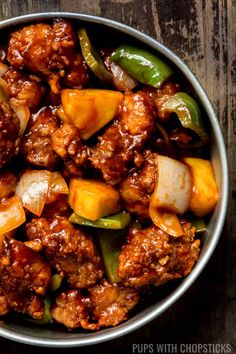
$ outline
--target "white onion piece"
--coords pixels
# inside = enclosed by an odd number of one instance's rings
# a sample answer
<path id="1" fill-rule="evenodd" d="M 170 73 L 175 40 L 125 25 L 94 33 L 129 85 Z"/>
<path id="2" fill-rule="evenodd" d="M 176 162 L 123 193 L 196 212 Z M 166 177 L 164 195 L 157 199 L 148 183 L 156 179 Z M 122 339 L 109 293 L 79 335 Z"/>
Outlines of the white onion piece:
<path id="1" fill-rule="evenodd" d="M 125 72 L 122 68 L 113 62 L 111 62 L 110 65 L 110 69 L 113 76 L 113 83 L 115 87 L 119 90 L 123 91 L 127 90 L 131 90 L 138 85 L 138 81 Z"/>
<path id="2" fill-rule="evenodd" d="M 155 225 L 165 232 L 174 237 L 179 237 L 183 235 L 183 230 L 178 217 L 174 212 L 167 211 L 163 209 L 154 207 L 152 204 L 152 200 L 149 209 L 149 213 L 150 217 Z"/>
<path id="3" fill-rule="evenodd" d="M 51 184 L 49 190 L 49 194 L 69 194 L 69 189 L 67 185 L 67 184 L 64 179 L 59 172 L 52 172 L 52 177 Z"/>
<path id="4" fill-rule="evenodd" d="M 28 107 L 20 104 L 14 99 L 10 99 L 10 105 L 11 107 L 14 111 L 19 119 L 20 123 L 20 128 L 19 135 L 22 136 L 26 129 L 30 116 L 30 111 Z"/>
<path id="5" fill-rule="evenodd" d="M 189 206 L 191 194 L 191 177 L 190 172 L 188 167 L 182 163 L 174 159 L 164 156 L 158 155 L 157 160 L 158 176 L 153 195 L 152 196 L 152 204 L 154 207 L 163 208 L 178 214 L 182 214 L 186 212 Z"/>
<path id="6" fill-rule="evenodd" d="M 52 176 L 51 172 L 44 170 L 36 171 L 38 170 L 29 170 L 24 173 L 21 177 L 17 185 L 16 190 L 16 194 L 21 200 L 24 207 L 37 216 L 41 216 L 47 198 L 48 190 L 52 180 Z"/>
<path id="7" fill-rule="evenodd" d="M 0 77 L 1 77 L 9 70 L 9 66 L 1 62 L 0 63 Z"/>
<path id="8" fill-rule="evenodd" d="M 9 97 L 9 87 L 6 81 L 0 77 L 0 87 L 2 91 L 1 97 L 3 93 L 4 97 L 5 95 L 4 99 L 8 99 Z"/>
<path id="9" fill-rule="evenodd" d="M 10 198 L 1 202 L 0 207 L 0 235 L 8 233 L 13 230 L 15 229 L 25 222 L 26 218 L 24 209 L 21 200 L 16 196 L 14 196 Z"/>

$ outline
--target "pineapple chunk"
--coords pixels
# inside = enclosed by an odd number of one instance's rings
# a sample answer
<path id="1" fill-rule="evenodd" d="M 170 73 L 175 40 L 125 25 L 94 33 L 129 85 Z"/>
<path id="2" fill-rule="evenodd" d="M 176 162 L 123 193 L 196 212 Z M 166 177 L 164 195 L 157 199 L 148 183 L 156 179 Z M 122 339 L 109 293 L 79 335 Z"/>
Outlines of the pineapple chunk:
<path id="1" fill-rule="evenodd" d="M 86 180 L 78 178 L 75 178 L 70 181 L 69 192 L 69 203 L 72 208 L 76 214 L 82 217 L 86 218 L 90 220 L 96 220 L 99 218 L 116 213 L 120 210 L 120 202 L 119 204 L 120 197 L 118 191 L 114 188 L 102 182 L 94 180 Z"/>
<path id="2" fill-rule="evenodd" d="M 185 164 L 189 167 L 192 177 L 192 192 L 190 200 L 190 205 L 189 209 L 198 217 L 204 216 L 212 212 L 217 202 L 219 197 L 218 193 L 215 179 L 210 161 L 198 158 L 184 158 L 183 160 Z"/>
<path id="3" fill-rule="evenodd" d="M 86 140 L 113 119 L 119 113 L 119 106 L 123 99 L 123 94 L 117 91 L 97 89 L 86 89 L 82 90 L 76 89 L 64 89 L 61 94 L 62 106 L 64 112 L 70 122 L 78 128 L 82 139 Z"/>

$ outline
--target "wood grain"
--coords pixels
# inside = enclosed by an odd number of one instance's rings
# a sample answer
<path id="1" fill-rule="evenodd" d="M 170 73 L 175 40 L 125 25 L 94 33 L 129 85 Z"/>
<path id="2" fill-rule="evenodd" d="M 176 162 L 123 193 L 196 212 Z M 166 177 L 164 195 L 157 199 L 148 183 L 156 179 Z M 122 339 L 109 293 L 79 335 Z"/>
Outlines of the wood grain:
<path id="1" fill-rule="evenodd" d="M 142 31 L 157 39 L 174 51 L 186 62 L 198 78 L 205 89 L 215 109 L 222 128 L 228 153 L 230 176 L 230 197 L 227 220 L 221 239 L 213 256 L 205 269 L 199 278 L 191 288 L 172 308 L 143 328 L 135 332 L 117 340 L 81 350 L 84 354 L 89 353 L 118 353 L 123 352 L 132 353 L 132 343 L 230 343 L 232 347 L 232 353 L 236 353 L 236 22 L 236 4 L 235 0 L 113 0 L 66 0 L 56 1 L 44 0 L 40 1 L 28 0 L 0 0 L 0 20 L 28 13 L 44 11 L 66 11 L 79 12 L 107 17 L 129 25 Z M 0 339 L 0 354 L 11 353 L 47 353 L 46 349 L 32 347 L 14 343 L 7 340 Z M 60 350 L 50 349 L 50 353 L 62 353 L 67 352 L 78 353 L 80 349 Z"/>

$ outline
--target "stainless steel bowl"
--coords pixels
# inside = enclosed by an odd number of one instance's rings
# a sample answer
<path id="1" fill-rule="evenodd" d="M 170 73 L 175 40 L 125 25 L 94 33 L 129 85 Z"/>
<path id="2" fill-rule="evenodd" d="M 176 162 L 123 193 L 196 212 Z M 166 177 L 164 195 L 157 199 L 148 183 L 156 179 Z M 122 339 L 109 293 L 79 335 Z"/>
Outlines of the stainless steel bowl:
<path id="1" fill-rule="evenodd" d="M 34 345 L 52 347 L 70 347 L 90 345 L 114 339 L 118 337 L 126 334 L 144 325 L 162 313 L 176 301 L 193 283 L 205 266 L 212 254 L 220 237 L 226 214 L 228 195 L 228 172 L 226 152 L 224 143 L 220 127 L 217 118 L 206 94 L 199 82 L 187 66 L 170 50 L 155 40 L 144 34 L 132 28 L 120 23 L 104 18 L 81 14 L 54 12 L 48 13 L 32 14 L 18 17 L 3 21 L 0 24 L 1 31 L 26 23 L 49 19 L 55 17 L 62 17 L 100 27 L 106 27 L 108 35 L 111 30 L 119 33 L 140 42 L 158 54 L 163 56 L 177 68 L 182 74 L 190 85 L 192 90 L 208 116 L 211 127 L 213 142 L 211 154 L 214 171 L 217 181 L 218 188 L 220 193 L 220 200 L 213 214 L 203 237 L 202 248 L 200 257 L 196 265 L 189 276 L 183 279 L 178 287 L 173 290 L 166 296 L 154 304 L 148 306 L 135 315 L 129 320 L 114 328 L 105 329 L 95 333 L 90 333 L 62 332 L 58 332 L 51 329 L 28 326 L 24 324 L 18 324 L 8 321 L 0 323 L 0 336 L 16 341 Z"/>

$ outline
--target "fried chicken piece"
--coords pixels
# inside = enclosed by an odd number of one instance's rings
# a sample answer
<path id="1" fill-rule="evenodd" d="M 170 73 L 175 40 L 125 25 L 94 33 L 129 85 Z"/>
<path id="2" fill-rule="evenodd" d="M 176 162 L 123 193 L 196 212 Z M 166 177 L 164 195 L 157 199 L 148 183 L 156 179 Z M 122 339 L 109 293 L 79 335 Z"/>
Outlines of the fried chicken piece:
<path id="1" fill-rule="evenodd" d="M 18 312 L 26 313 L 36 319 L 42 318 L 44 312 L 43 295 L 45 295 L 47 288 L 51 280 L 51 272 L 49 266 L 41 256 L 26 246 L 21 242 L 6 236 L 0 235 L 0 287 L 7 300 L 9 306 L 14 310 Z"/>
<path id="2" fill-rule="evenodd" d="M 20 123 L 18 118 L 9 105 L 5 100 L 0 103 L 0 168 L 11 159 L 14 155 L 18 153 L 19 149 L 19 138 L 18 136 L 20 128 Z"/>
<path id="3" fill-rule="evenodd" d="M 127 173 L 129 164 L 134 162 L 138 152 L 140 152 L 151 135 L 154 125 L 154 116 L 152 106 L 146 93 L 140 91 L 136 93 L 125 93 L 118 121 L 114 122 L 105 132 L 103 135 L 98 138 L 99 142 L 96 149 L 90 158 L 94 167 L 102 171 L 103 177 L 107 183 L 113 185 L 119 182 Z"/>
<path id="4" fill-rule="evenodd" d="M 85 167 L 88 162 L 88 158 L 90 154 L 89 148 L 83 144 L 82 144 L 79 131 L 76 127 L 71 124 L 67 123 L 63 123 L 63 125 L 53 133 L 52 138 L 52 148 L 64 161 L 67 169 L 70 174 L 75 175 L 81 175 L 81 167 Z"/>
<path id="5" fill-rule="evenodd" d="M 101 327 L 114 326 L 124 321 L 128 318 L 128 312 L 139 302 L 139 296 L 138 291 L 118 284 L 110 284 L 107 280 L 103 280 L 101 284 L 93 286 L 88 288 L 89 296 L 85 296 L 78 290 L 69 290 L 60 294 L 56 299 L 50 310 L 53 318 L 58 322 L 63 324 L 69 328 L 85 328 L 83 329 L 97 330 Z"/>
<path id="6" fill-rule="evenodd" d="M 145 154 L 145 163 L 143 168 L 139 171 L 135 171 L 129 176 L 121 182 L 120 191 L 121 196 L 123 203 L 125 209 L 134 214 L 142 220 L 149 220 L 149 209 L 150 197 L 154 190 L 155 184 L 157 177 L 157 173 L 156 156 L 158 155 L 148 151 Z"/>
<path id="7" fill-rule="evenodd" d="M 38 107 L 42 100 L 43 95 L 45 94 L 46 90 L 39 78 L 33 75 L 26 75 L 19 71 L 13 69 L 9 69 L 2 78 L 7 82 L 9 89 L 9 94 L 10 98 L 13 98 L 22 105 L 27 106 L 32 110 Z"/>
<path id="8" fill-rule="evenodd" d="M 180 87 L 179 84 L 171 82 L 167 82 L 159 89 L 153 88 L 149 86 L 144 87 L 144 92 L 148 94 L 149 98 L 152 100 L 153 104 L 157 117 L 160 121 L 165 122 L 169 119 L 170 114 L 163 106 L 166 101 L 172 96 L 176 93 L 180 91 Z"/>
<path id="9" fill-rule="evenodd" d="M 44 207 L 42 216 L 48 218 L 52 218 L 56 216 L 63 216 L 68 217 L 71 215 L 72 211 L 70 206 L 68 203 L 68 195 L 60 194 L 61 195 L 57 195 L 56 199 L 51 201 L 46 200 L 46 203 Z"/>
<path id="10" fill-rule="evenodd" d="M 102 172 L 103 177 L 108 184 L 115 185 L 126 175 L 127 171 L 127 161 L 129 160 L 128 151 L 124 152 L 124 144 L 119 123 L 115 122 L 107 129 L 103 135 L 98 138 L 99 142 L 96 150 L 92 154 L 90 158 L 93 166 L 98 169 Z M 126 134 L 127 137 L 126 142 L 131 144 L 132 137 Z"/>
<path id="11" fill-rule="evenodd" d="M 91 237 L 79 228 L 75 228 L 65 217 L 58 216 L 51 219 L 40 218 L 34 219 L 26 225 L 27 236 L 29 240 L 40 239 L 43 249 L 43 251 L 51 266 L 56 269 L 61 276 L 66 276 L 68 282 L 72 287 L 79 288 L 84 288 L 94 284 L 102 277 L 104 270 L 103 272 L 102 260 Z"/>
<path id="12" fill-rule="evenodd" d="M 14 194 L 16 188 L 17 180 L 16 176 L 11 172 L 10 171 L 7 171 L 0 173 L 0 200 L 3 198 L 7 198 L 13 194 Z"/>
<path id="13" fill-rule="evenodd" d="M 91 323 L 90 319 L 90 315 L 92 304 L 90 297 L 82 295 L 79 290 L 68 290 L 63 292 L 58 296 L 53 304 L 50 309 L 50 312 L 52 316 L 57 322 L 62 324 L 69 328 L 79 328 L 81 327 L 85 329 L 95 330 L 99 329 L 96 323 Z"/>
<path id="14" fill-rule="evenodd" d="M 24 242 L 25 246 L 29 247 L 31 249 L 36 252 L 41 252 L 42 250 L 42 245 L 40 240 L 39 239 L 35 239 L 35 240 L 26 241 Z"/>
<path id="15" fill-rule="evenodd" d="M 134 289 L 120 285 L 115 283 L 111 284 L 107 280 L 103 280 L 100 285 L 96 285 L 88 289 L 90 294 L 93 305 L 93 316 L 99 327 L 110 326 L 115 326 L 124 321 L 128 318 L 128 314 L 129 310 L 133 308 L 137 304 L 139 300 L 139 296 L 138 292 Z"/>
<path id="16" fill-rule="evenodd" d="M 0 316 L 6 315 L 10 310 L 10 307 L 7 301 L 7 299 L 5 295 L 4 294 L 0 288 Z"/>
<path id="17" fill-rule="evenodd" d="M 30 71 L 36 74 L 48 76 L 54 69 L 62 69 L 69 66 L 70 62 L 69 58 L 75 46 L 75 34 L 70 23 L 61 19 L 54 19 L 53 24 L 39 23 L 25 26 L 21 29 L 11 33 L 8 48 L 7 59 L 14 68 L 22 70 L 25 69 Z"/>
<path id="18" fill-rule="evenodd" d="M 47 80 L 54 94 L 59 94 L 60 88 L 60 81 L 61 77 L 65 77 L 65 82 L 72 84 L 78 87 L 85 83 L 87 76 L 85 65 L 80 54 L 75 52 L 76 42 L 76 36 L 73 30 L 71 23 L 63 19 L 54 19 L 52 24 L 40 23 L 30 25 L 16 31 L 11 34 L 8 48 L 7 59 L 15 69 L 25 69 L 37 75 L 42 76 Z M 77 69 L 77 75 L 74 73 Z"/>
<path id="19" fill-rule="evenodd" d="M 137 231 L 128 239 L 128 243 L 124 245 L 119 257 L 118 274 L 121 278 L 123 283 L 127 286 L 135 286 L 139 287 L 150 284 L 160 285 L 168 281 L 180 278 L 190 273 L 199 256 L 200 248 L 200 240 L 194 240 L 194 228 L 192 228 L 190 223 L 186 222 L 183 225 L 185 236 L 176 238 L 171 236 L 153 225 L 143 230 Z"/>
<path id="20" fill-rule="evenodd" d="M 66 72 L 64 77 L 63 80 L 63 86 L 65 86 L 71 88 L 75 88 L 80 89 L 85 85 L 87 84 L 88 80 L 88 73 L 87 66 L 85 63 L 81 54 L 77 53 L 74 58 L 71 62 L 70 66 Z"/>
<path id="21" fill-rule="evenodd" d="M 52 149 L 51 137 L 54 132 L 58 129 L 59 125 L 59 120 L 55 114 L 53 113 L 53 109 L 49 107 L 44 107 L 36 114 L 32 116 L 29 129 L 23 137 L 21 144 L 21 152 L 28 163 L 35 166 L 44 168 L 49 169 L 53 169 L 56 167 L 60 160 L 56 153 Z"/>

